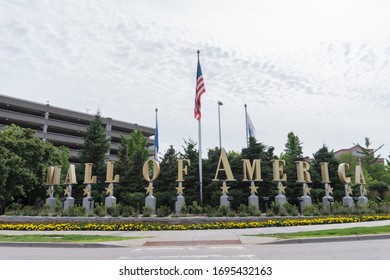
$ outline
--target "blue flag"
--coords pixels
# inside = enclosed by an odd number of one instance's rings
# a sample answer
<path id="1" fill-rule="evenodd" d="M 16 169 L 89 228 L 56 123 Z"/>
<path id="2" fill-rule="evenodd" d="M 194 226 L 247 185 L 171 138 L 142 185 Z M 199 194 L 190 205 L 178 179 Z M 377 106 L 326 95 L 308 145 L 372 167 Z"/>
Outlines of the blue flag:
<path id="1" fill-rule="evenodd" d="M 248 136 L 251 137 L 255 137 L 255 135 L 256 131 L 252 122 L 248 114 L 247 115 L 247 126 Z"/>

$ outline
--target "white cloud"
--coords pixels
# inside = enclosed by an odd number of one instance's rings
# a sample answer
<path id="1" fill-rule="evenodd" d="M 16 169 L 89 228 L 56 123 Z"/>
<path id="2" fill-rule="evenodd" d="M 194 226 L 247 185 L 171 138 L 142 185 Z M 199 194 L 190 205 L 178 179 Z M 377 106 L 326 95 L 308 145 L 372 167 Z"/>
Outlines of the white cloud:
<path id="1" fill-rule="evenodd" d="M 390 116 L 388 111 L 390 82 L 389 77 L 390 45 L 389 35 L 388 1 L 379 1 L 374 4 L 367 1 L 186 1 L 178 0 L 152 1 L 0 1 L 0 92 L 41 102 L 49 100 L 51 104 L 83 111 L 87 108 L 94 111 L 99 107 L 106 116 L 154 127 L 154 108 L 159 107 L 160 136 L 163 150 L 171 144 L 180 149 L 183 137 L 197 139 L 197 124 L 192 115 L 195 82 L 196 50 L 201 49 L 201 61 L 207 90 L 202 99 L 203 123 L 203 149 L 218 146 L 217 99 L 225 102 L 222 111 L 223 145 L 228 149 L 240 150 L 245 144 L 244 103 L 248 104 L 248 109 L 260 141 L 276 147 L 277 152 L 282 151 L 289 132 L 294 130 L 304 144 L 304 152 L 311 155 L 325 142 L 333 149 L 345 148 L 367 136 L 377 145 L 386 144 L 385 156 L 390 153 L 390 145 L 385 127 Z"/>

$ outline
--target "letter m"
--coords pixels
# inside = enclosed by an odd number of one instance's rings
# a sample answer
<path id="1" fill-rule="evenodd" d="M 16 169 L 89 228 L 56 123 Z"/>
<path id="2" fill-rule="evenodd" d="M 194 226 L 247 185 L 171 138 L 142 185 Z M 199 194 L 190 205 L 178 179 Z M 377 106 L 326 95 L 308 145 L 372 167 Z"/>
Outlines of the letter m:
<path id="1" fill-rule="evenodd" d="M 49 185 L 58 185 L 60 184 L 61 168 L 60 166 L 49 166 L 48 169 L 47 173 L 47 177 L 46 184 Z"/>
<path id="2" fill-rule="evenodd" d="M 252 166 L 249 159 L 243 159 L 243 172 L 244 176 L 243 181 L 262 181 L 261 174 L 261 159 L 257 159 L 253 160 L 253 164 Z"/>

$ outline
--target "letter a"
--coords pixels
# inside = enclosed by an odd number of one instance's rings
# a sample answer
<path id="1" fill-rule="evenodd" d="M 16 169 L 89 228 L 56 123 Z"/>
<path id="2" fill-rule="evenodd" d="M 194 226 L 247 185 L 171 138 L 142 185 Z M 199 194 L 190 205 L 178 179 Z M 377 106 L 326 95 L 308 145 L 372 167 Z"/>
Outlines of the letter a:
<path id="1" fill-rule="evenodd" d="M 229 181 L 235 181 L 230 165 L 225 151 L 222 147 L 220 157 L 216 173 L 214 178 L 213 181 L 219 181 L 218 176 L 219 171 L 224 171 L 226 175 L 226 180 Z M 224 168 L 220 168 L 221 164 L 222 163 Z"/>

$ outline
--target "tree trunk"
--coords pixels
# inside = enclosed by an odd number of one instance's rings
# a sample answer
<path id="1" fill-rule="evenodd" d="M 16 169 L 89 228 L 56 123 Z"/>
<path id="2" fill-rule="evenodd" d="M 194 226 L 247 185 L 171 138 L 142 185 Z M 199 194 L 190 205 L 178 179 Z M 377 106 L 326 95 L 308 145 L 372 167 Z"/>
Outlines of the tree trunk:
<path id="1" fill-rule="evenodd" d="M 0 215 L 4 215 L 5 210 L 6 206 L 6 201 L 2 200 L 1 202 L 0 200 Z"/>

